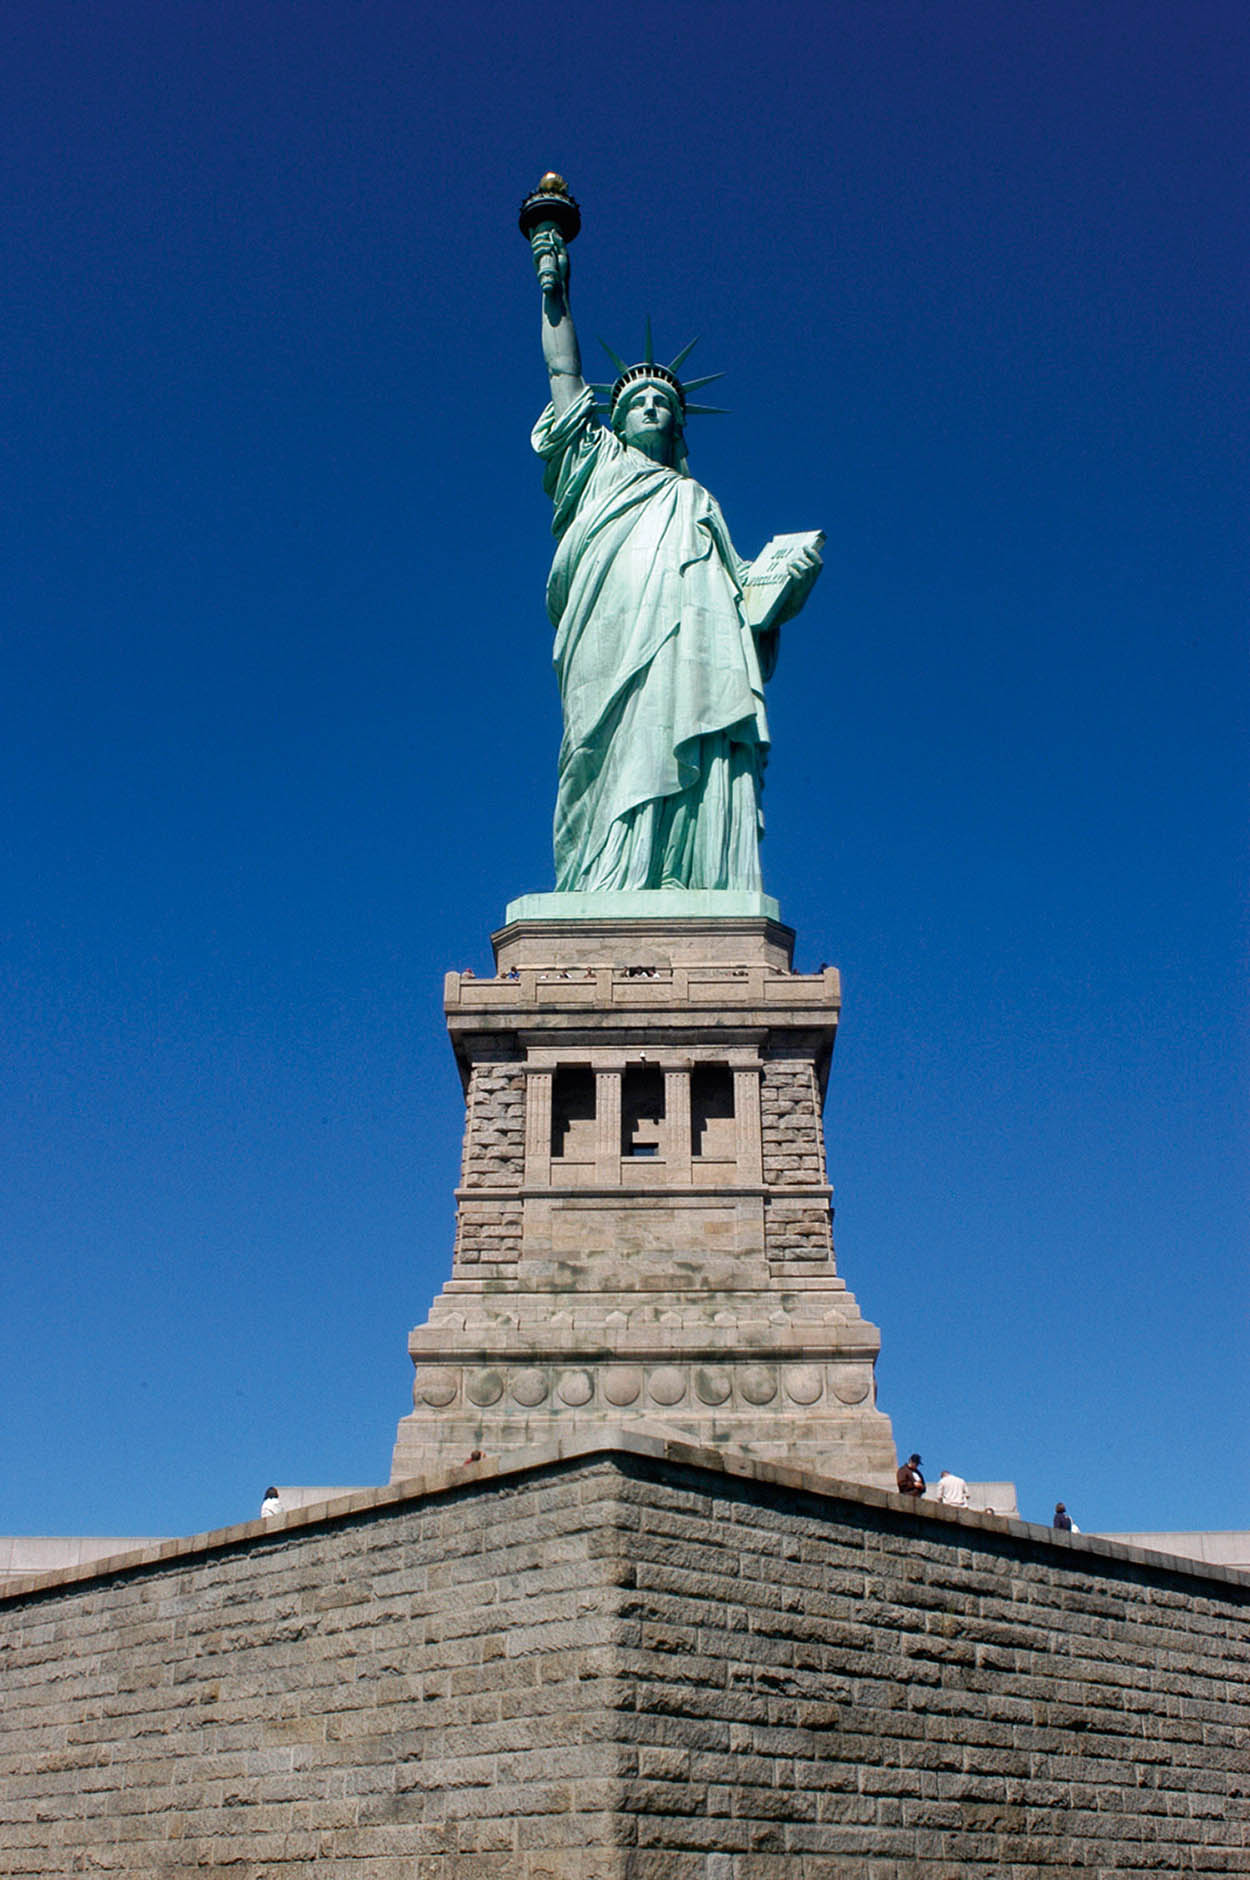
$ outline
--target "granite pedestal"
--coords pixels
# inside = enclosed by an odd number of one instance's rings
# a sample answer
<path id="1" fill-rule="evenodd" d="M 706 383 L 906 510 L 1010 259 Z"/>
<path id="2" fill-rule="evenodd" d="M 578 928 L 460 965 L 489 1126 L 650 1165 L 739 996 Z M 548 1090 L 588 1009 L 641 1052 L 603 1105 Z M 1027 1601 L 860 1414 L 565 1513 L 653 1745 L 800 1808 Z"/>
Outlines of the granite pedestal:
<path id="1" fill-rule="evenodd" d="M 496 977 L 446 976 L 445 1011 L 466 1094 L 466 1129 L 452 1277 L 408 1343 L 415 1367 L 413 1412 L 400 1422 L 391 1480 L 421 1475 L 480 1450 L 491 1456 L 640 1417 L 689 1440 L 761 1459 L 800 1463 L 852 1480 L 892 1487 L 896 1462 L 889 1421 L 875 1406 L 874 1367 L 880 1341 L 836 1271 L 821 1112 L 841 1001 L 837 970 L 792 971 L 793 933 L 772 916 L 764 897 L 734 897 L 732 913 L 707 912 L 717 897 L 686 897 L 697 911 L 674 916 L 669 895 L 634 897 L 629 919 L 599 912 L 603 897 L 528 897 L 494 939 Z M 576 919 L 550 917 L 572 901 L 589 903 Z"/>

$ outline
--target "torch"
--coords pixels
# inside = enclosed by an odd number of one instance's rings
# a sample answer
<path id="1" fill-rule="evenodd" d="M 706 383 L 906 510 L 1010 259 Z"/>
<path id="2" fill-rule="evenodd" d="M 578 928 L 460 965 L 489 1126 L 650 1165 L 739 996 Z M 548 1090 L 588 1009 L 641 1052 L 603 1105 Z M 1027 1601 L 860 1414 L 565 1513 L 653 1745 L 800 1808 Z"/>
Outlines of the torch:
<path id="1" fill-rule="evenodd" d="M 521 207 L 518 220 L 521 233 L 533 244 L 533 238 L 543 229 L 551 229 L 561 237 L 566 245 L 574 239 L 580 230 L 581 220 L 578 204 L 569 194 L 565 180 L 556 172 L 547 172 L 540 180 L 537 189 L 526 198 Z M 539 282 L 544 293 L 553 293 L 560 284 L 555 255 L 549 246 L 538 257 Z"/>

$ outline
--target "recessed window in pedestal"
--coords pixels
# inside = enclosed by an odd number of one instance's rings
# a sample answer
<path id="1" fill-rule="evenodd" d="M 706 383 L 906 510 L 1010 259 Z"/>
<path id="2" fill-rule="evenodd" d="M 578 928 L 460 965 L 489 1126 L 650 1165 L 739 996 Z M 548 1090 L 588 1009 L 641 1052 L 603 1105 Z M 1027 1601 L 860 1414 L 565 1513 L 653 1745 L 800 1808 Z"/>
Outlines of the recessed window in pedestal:
<path id="1" fill-rule="evenodd" d="M 698 1064 L 691 1071 L 691 1121 L 692 1155 L 696 1159 L 730 1161 L 735 1157 L 736 1149 L 733 1075 L 728 1065 Z"/>
<path id="2" fill-rule="evenodd" d="M 622 1077 L 622 1156 L 628 1158 L 655 1158 L 660 1156 L 665 1114 L 665 1090 L 663 1073 L 657 1065 L 627 1065 Z"/>
<path id="3" fill-rule="evenodd" d="M 595 1125 L 595 1077 L 589 1066 L 561 1066 L 555 1070 L 552 1082 L 551 1115 L 551 1155 L 553 1160 L 590 1163 L 594 1161 L 596 1150 Z"/>

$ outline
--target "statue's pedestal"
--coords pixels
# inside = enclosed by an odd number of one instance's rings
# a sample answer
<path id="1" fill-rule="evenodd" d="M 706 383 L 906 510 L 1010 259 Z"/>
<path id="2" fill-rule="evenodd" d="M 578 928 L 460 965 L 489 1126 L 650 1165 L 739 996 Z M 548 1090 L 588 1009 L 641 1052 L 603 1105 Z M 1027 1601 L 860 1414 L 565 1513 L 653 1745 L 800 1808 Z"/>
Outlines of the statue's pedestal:
<path id="1" fill-rule="evenodd" d="M 894 1487 L 895 1453 L 888 1419 L 876 1409 L 873 1370 L 880 1340 L 835 1271 L 821 1110 L 840 1004 L 837 971 L 791 972 L 792 932 L 764 912 L 687 912 L 695 897 L 659 895 L 653 912 L 542 917 L 583 897 L 527 897 L 494 939 L 497 978 L 446 975 L 445 1011 L 466 1091 L 467 1115 L 453 1275 L 408 1343 L 416 1367 L 413 1412 L 400 1422 L 391 1479 L 400 1480 L 460 1461 L 474 1448 L 491 1455 L 636 1416 L 706 1446 L 736 1448 L 759 1460 L 789 1460 L 845 1478 Z"/>

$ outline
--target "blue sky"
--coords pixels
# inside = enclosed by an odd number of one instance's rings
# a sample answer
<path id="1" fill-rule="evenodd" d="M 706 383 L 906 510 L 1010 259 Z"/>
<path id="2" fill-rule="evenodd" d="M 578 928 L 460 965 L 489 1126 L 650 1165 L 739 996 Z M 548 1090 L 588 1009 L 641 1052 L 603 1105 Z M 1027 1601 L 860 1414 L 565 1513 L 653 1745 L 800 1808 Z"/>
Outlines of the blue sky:
<path id="1" fill-rule="evenodd" d="M 884 1336 L 878 1388 L 901 1448 L 973 1477 L 1013 1477 L 1032 1519 L 1063 1497 L 1086 1529 L 1250 1527 L 1241 1445 L 1246 1409 L 1246 103 L 1250 14 L 1229 4 L 568 5 L 192 4 L 38 2 L 6 13 L 0 74 L 3 270 L 4 1098 L 0 1298 L 0 1532 L 181 1534 L 251 1515 L 267 1482 L 380 1483 L 411 1380 L 405 1339 L 449 1271 L 462 1105 L 440 1011 L 443 970 L 487 963 L 506 900 L 548 886 L 558 714 L 543 601 L 550 523 L 527 434 L 545 396 L 532 268 L 515 226 L 516 204 L 549 165 L 566 173 L 586 219 L 572 258 L 578 325 L 632 354 L 649 312 L 669 353 L 695 333 L 731 414 L 692 425 L 692 468 L 720 500 L 742 553 L 782 530 L 823 527 L 827 568 L 772 682 L 765 883 L 798 933 L 797 964 L 839 963 L 846 1002 L 826 1113 L 840 1270 Z"/>

